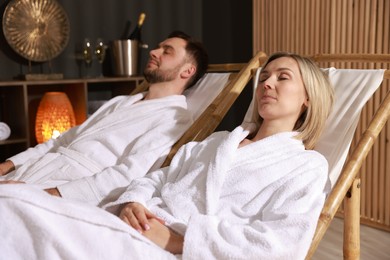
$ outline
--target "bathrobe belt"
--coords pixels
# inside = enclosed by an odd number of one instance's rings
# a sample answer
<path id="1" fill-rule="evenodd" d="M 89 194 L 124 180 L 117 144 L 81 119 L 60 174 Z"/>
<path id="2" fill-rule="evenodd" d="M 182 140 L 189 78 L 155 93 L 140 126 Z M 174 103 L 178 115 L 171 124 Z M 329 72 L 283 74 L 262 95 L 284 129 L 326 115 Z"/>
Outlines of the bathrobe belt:
<path id="1" fill-rule="evenodd" d="M 77 151 L 73 150 L 63 147 L 59 147 L 57 151 L 58 152 L 76 161 L 80 164 L 87 168 L 92 172 L 99 172 L 103 170 L 105 168 L 97 162 L 87 157 L 83 154 Z"/>

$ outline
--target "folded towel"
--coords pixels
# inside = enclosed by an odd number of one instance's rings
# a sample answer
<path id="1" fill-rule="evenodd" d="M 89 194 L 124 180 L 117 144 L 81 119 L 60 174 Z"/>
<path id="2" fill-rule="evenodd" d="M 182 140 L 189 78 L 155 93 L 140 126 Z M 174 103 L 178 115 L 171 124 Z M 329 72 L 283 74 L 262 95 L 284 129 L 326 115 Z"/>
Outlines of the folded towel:
<path id="1" fill-rule="evenodd" d="M 10 134 L 11 134 L 11 130 L 9 126 L 5 123 L 4 122 L 0 122 L 0 140 L 7 140 L 5 139 L 9 138 Z"/>

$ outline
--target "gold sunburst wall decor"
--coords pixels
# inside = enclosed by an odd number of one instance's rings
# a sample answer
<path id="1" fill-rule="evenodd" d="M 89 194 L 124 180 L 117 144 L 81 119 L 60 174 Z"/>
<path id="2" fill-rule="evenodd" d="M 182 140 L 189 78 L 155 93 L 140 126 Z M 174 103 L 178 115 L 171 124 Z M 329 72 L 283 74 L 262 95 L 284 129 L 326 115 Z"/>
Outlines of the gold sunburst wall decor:
<path id="1" fill-rule="evenodd" d="M 40 62 L 48 61 L 56 57 L 62 52 L 68 43 L 70 31 L 70 25 L 66 13 L 60 4 L 54 0 L 12 0 L 6 7 L 3 17 L 2 25 L 5 38 L 14 51 L 29 61 Z"/>

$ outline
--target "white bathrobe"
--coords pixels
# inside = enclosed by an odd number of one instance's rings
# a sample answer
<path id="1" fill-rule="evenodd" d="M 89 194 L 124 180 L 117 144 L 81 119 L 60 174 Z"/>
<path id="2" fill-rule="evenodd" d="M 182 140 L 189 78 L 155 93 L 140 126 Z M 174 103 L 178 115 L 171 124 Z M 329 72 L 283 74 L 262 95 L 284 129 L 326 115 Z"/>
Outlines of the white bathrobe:
<path id="1" fill-rule="evenodd" d="M 328 180 L 327 163 L 324 157 L 317 152 L 305 150 L 302 142 L 293 138 L 291 132 L 278 134 L 238 149 L 239 144 L 248 133 L 238 126 L 232 133 L 223 132 L 215 133 L 201 143 L 189 143 L 179 150 L 169 167 L 154 172 L 132 182 L 125 193 L 115 202 L 108 203 L 105 207 L 112 212 L 120 204 L 129 201 L 137 201 L 143 203 L 153 212 L 165 220 L 171 228 L 184 235 L 184 246 L 183 259 L 304 259 L 311 241 L 326 194 L 324 187 Z M 86 246 L 79 246 L 72 250 L 73 257 L 82 256 L 93 259 L 112 252 L 112 259 L 116 259 L 118 248 L 131 259 L 165 259 L 173 256 L 141 239 L 137 233 L 108 213 L 96 208 L 84 207 L 51 197 L 33 190 L 21 189 L 19 193 L 12 189 L 0 188 L 0 236 L 6 238 L 5 244 L 0 243 L 0 251 L 9 255 L 34 256 L 44 259 L 57 255 L 66 256 L 69 243 Z M 28 251 L 13 248 L 14 243 L 23 248 L 24 239 L 28 245 Z M 11 225 L 14 231 L 5 234 Z M 62 233 L 55 232 L 58 224 Z M 34 239 L 34 243 L 22 238 Z M 33 232 L 39 232 L 37 236 L 32 236 Z"/>
<path id="2" fill-rule="evenodd" d="M 6 175 L 3 179 L 21 180 L 29 183 L 38 184 L 43 188 L 57 187 L 63 197 L 82 201 L 97 205 L 104 199 L 110 200 L 110 196 L 114 197 L 121 187 L 126 187 L 132 179 L 145 175 L 149 171 L 159 168 L 163 162 L 171 147 L 182 135 L 192 123 L 192 117 L 188 110 L 185 96 L 179 95 L 150 100 L 140 101 L 146 93 L 142 93 L 132 96 L 119 96 L 110 100 L 82 124 L 69 130 L 57 139 L 38 145 L 10 158 L 16 167 L 15 171 Z"/>
<path id="3" fill-rule="evenodd" d="M 323 206 L 326 195 L 325 186 L 328 181 L 328 165 L 326 159 L 317 152 L 305 150 L 302 142 L 291 137 L 296 133 L 281 133 L 237 149 L 240 143 L 248 133 L 238 126 L 232 133 L 215 133 L 202 143 L 190 143 L 180 150 L 170 167 L 155 172 L 148 176 L 133 181 L 126 192 L 115 202 L 107 205 L 106 207 L 130 201 L 134 201 L 142 203 L 153 212 L 166 221 L 168 225 L 181 234 L 185 235 L 183 259 L 304 259 L 311 242 L 320 212 Z"/>

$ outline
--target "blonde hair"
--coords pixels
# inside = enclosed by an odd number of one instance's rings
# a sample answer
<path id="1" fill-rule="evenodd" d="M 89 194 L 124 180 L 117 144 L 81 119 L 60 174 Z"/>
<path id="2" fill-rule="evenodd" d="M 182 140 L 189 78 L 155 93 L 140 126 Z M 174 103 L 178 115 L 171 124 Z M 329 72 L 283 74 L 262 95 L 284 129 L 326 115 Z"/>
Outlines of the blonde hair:
<path id="1" fill-rule="evenodd" d="M 293 53 L 281 52 L 272 54 L 262 67 L 263 70 L 270 62 L 279 58 L 286 57 L 294 59 L 298 64 L 304 86 L 309 100 L 307 109 L 302 113 L 296 122 L 293 130 L 300 133 L 295 138 L 302 140 L 307 150 L 308 149 L 314 149 L 315 146 L 325 126 L 326 121 L 332 109 L 334 101 L 334 90 L 327 75 L 321 70 L 315 62 L 309 59 Z M 258 115 L 257 106 L 257 102 L 255 102 L 255 106 L 253 117 L 253 121 L 261 125 L 263 119 Z"/>

